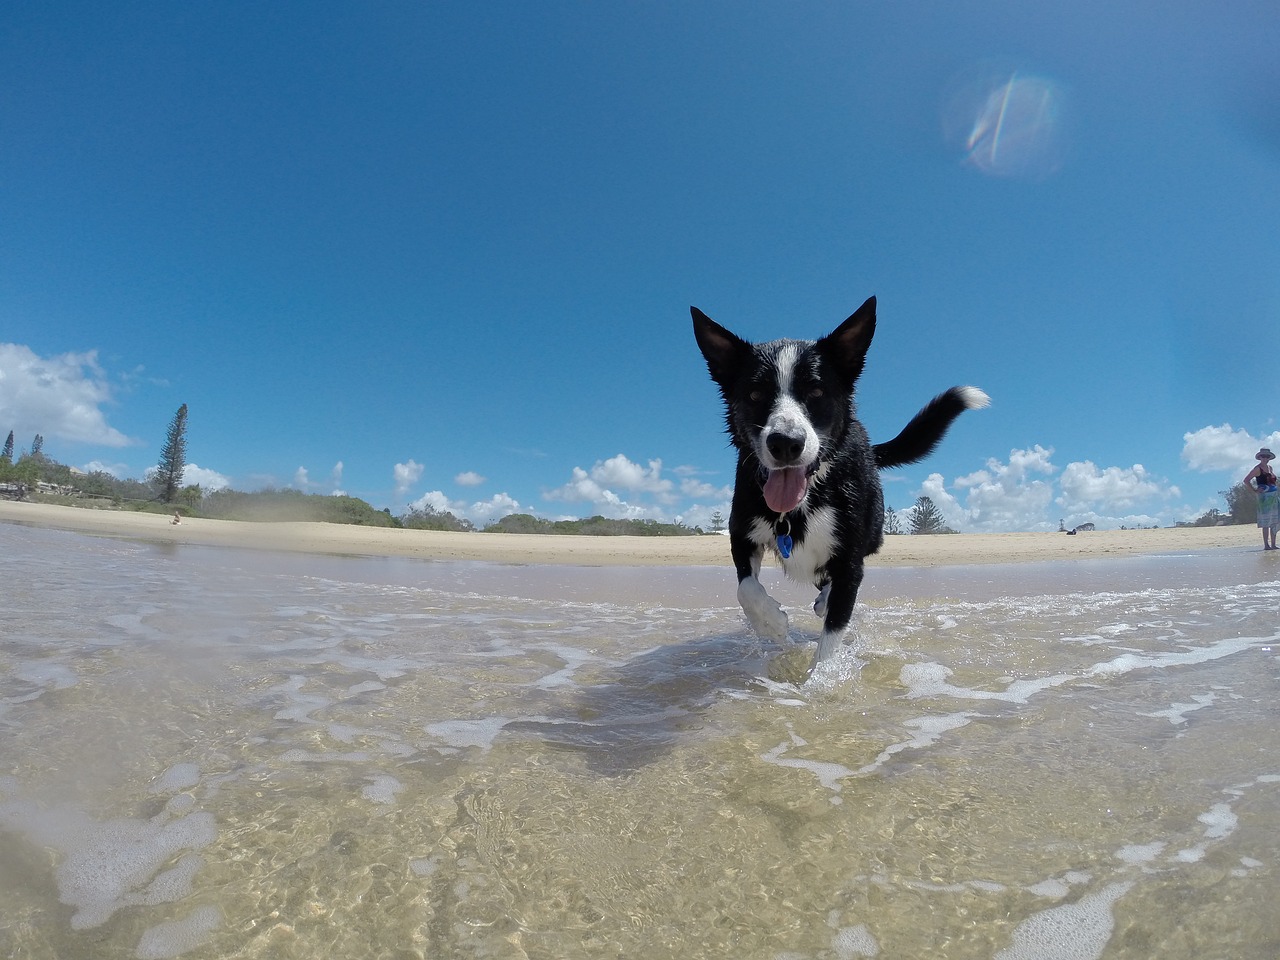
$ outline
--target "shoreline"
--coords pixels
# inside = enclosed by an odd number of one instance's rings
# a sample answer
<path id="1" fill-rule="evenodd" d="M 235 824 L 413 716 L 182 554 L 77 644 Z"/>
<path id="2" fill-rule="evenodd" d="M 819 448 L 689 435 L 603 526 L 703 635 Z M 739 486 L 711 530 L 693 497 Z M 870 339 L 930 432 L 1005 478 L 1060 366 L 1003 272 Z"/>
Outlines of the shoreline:
<path id="1" fill-rule="evenodd" d="M 397 557 L 441 561 L 462 561 L 520 565 L 551 564 L 586 566 L 731 566 L 727 537 L 712 535 L 677 537 L 604 537 L 469 532 L 461 533 L 312 522 L 241 521 L 187 518 L 175 526 L 167 515 L 0 500 L 0 521 L 99 536 L 170 543 L 340 556 Z M 1189 527 L 1085 532 L 1072 536 L 1062 533 L 979 533 L 926 536 L 888 536 L 880 552 L 868 559 L 868 567 L 930 567 L 1110 558 L 1227 549 L 1261 551 L 1255 525 Z"/>

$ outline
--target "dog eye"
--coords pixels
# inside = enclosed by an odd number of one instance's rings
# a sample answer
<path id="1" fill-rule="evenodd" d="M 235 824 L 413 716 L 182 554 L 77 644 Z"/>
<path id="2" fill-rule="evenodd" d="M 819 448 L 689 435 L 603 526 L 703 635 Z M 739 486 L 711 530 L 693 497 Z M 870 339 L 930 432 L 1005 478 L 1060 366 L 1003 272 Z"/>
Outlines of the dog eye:
<path id="1" fill-rule="evenodd" d="M 822 388 L 815 387 L 809 391 L 807 397 L 811 400 L 817 400 L 823 398 L 825 394 Z"/>
<path id="2" fill-rule="evenodd" d="M 756 402 L 762 401 L 764 394 L 762 390 L 757 389 L 751 391 L 749 394 L 749 401 Z"/>

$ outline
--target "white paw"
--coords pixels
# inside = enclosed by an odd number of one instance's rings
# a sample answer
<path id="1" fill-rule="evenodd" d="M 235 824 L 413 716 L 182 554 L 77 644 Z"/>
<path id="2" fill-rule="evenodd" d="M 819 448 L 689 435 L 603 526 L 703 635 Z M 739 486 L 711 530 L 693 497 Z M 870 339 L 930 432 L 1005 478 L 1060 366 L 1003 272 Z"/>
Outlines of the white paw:
<path id="1" fill-rule="evenodd" d="M 818 644 L 813 663 L 816 666 L 835 657 L 841 648 L 843 641 L 843 631 L 831 632 L 824 630 L 818 640 Z"/>
<path id="2" fill-rule="evenodd" d="M 738 601 L 754 630 L 763 639 L 780 641 L 786 638 L 788 629 L 788 619 L 780 604 L 769 595 L 759 581 L 752 576 L 740 581 L 738 588 Z"/>
<path id="3" fill-rule="evenodd" d="M 829 583 L 822 587 L 814 603 L 813 608 L 816 615 L 820 618 L 825 618 L 831 586 Z"/>

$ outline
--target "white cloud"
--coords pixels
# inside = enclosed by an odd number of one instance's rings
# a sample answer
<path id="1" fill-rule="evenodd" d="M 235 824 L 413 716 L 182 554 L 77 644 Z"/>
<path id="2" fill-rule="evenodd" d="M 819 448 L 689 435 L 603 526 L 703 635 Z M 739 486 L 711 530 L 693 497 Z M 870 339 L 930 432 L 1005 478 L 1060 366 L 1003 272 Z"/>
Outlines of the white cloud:
<path id="1" fill-rule="evenodd" d="M 591 505 L 592 509 L 604 516 L 615 518 L 643 518 L 648 515 L 645 508 L 628 503 L 612 491 L 603 487 L 584 470 L 575 466 L 570 481 L 561 487 L 546 493 L 545 498 L 549 500 L 576 503 L 586 503 Z"/>
<path id="2" fill-rule="evenodd" d="M 182 482 L 184 486 L 198 484 L 204 493 L 208 493 L 230 487 L 230 480 L 225 476 L 213 470 L 200 467 L 193 463 L 187 463 L 184 468 Z"/>
<path id="3" fill-rule="evenodd" d="M 454 512 L 454 505 L 443 492 L 438 490 L 425 493 L 416 500 L 409 502 L 408 507 L 419 510 L 433 510 L 439 512 Z"/>
<path id="4" fill-rule="evenodd" d="M 346 492 L 342 487 L 342 478 L 344 467 L 343 461 L 338 461 L 332 469 L 328 481 L 311 481 L 308 468 L 301 466 L 296 470 L 291 487 L 304 492 L 317 492 L 325 489 L 332 496 L 345 496 Z M 267 478 L 265 485 L 269 486 L 274 483 Z"/>
<path id="5" fill-rule="evenodd" d="M 1225 423 L 1219 426 L 1209 426 L 1184 434 L 1184 447 L 1181 455 L 1188 468 L 1200 472 L 1238 472 L 1243 476 L 1255 463 L 1255 455 L 1260 447 L 1265 446 L 1275 450 L 1280 442 L 1280 430 L 1262 437 L 1255 437 L 1244 429 L 1233 429 L 1230 424 Z"/>
<path id="6" fill-rule="evenodd" d="M 213 470 L 202 468 L 193 463 L 187 463 L 184 467 L 180 483 L 183 486 L 198 484 L 206 494 L 230 486 L 230 479 Z M 158 466 L 150 466 L 144 470 L 143 477 L 144 482 L 152 482 L 159 472 Z"/>
<path id="7" fill-rule="evenodd" d="M 421 477 L 425 467 L 411 459 L 406 463 L 395 463 L 393 470 L 396 496 L 403 496 Z"/>
<path id="8" fill-rule="evenodd" d="M 597 513 L 613 518 L 630 518 L 665 519 L 671 507 L 678 502 L 674 483 L 662 476 L 662 460 L 649 460 L 647 467 L 631 461 L 622 453 L 609 459 L 596 462 L 590 471 L 574 466 L 569 482 L 560 487 L 546 492 L 544 498 L 554 501 L 590 504 Z M 647 504 L 633 502 L 620 496 L 617 489 L 641 498 L 651 498 L 657 503 Z"/>
<path id="9" fill-rule="evenodd" d="M 473 503 L 467 513 L 468 518 L 481 525 L 497 520 L 503 517 L 521 512 L 520 503 L 505 493 L 498 493 L 486 500 Z"/>
<path id="10" fill-rule="evenodd" d="M 680 493 L 687 498 L 698 500 L 710 500 L 727 501 L 731 499 L 733 490 L 732 486 L 726 486 L 718 487 L 691 477 L 684 477 L 680 483 Z"/>
<path id="11" fill-rule="evenodd" d="M 1037 444 L 1029 449 L 1012 449 L 1007 464 L 991 457 L 984 469 L 955 480 L 955 487 L 967 491 L 964 507 L 949 493 L 940 502 L 939 497 L 944 494 L 941 475 L 933 474 L 926 483 L 922 494 L 933 498 L 950 526 L 967 531 L 1043 530 L 1047 525 L 1046 510 L 1053 497 L 1052 482 L 1038 477 L 1051 477 L 1058 469 L 1051 463 L 1052 449 Z"/>
<path id="12" fill-rule="evenodd" d="M 1180 489 L 1163 478 L 1153 476 L 1139 463 L 1125 469 L 1114 466 L 1100 469 L 1090 461 L 1070 463 L 1064 470 L 1059 482 L 1062 494 L 1056 501 L 1070 516 L 1094 510 L 1114 515 L 1154 501 L 1167 501 L 1181 497 Z"/>
<path id="13" fill-rule="evenodd" d="M 1012 449 L 1007 463 L 990 458 L 983 469 L 955 479 L 949 488 L 941 474 L 931 474 L 913 496 L 930 496 L 951 528 L 969 532 L 1041 531 L 1057 530 L 1060 519 L 1069 527 L 1090 521 L 1102 528 L 1166 525 L 1188 516 L 1189 508 L 1174 506 L 1182 494 L 1178 487 L 1140 466 L 1101 468 L 1089 461 L 1071 462 L 1054 481 L 1059 469 L 1051 461 L 1053 450 L 1037 444 L 1028 449 Z M 909 508 L 896 510 L 904 529 L 909 529 Z"/>
<path id="14" fill-rule="evenodd" d="M 512 514 L 523 512 L 519 502 L 505 493 L 499 493 L 485 500 L 468 503 L 462 500 L 452 500 L 441 491 L 436 490 L 427 492 L 408 506 L 420 510 L 428 508 L 440 512 L 448 512 L 457 517 L 467 519 L 479 526 L 483 526 Z"/>
<path id="15" fill-rule="evenodd" d="M 111 389 L 97 360 L 97 351 L 64 354 L 43 359 L 24 345 L 0 342 L 0 406 L 17 438 L 38 433 L 48 438 L 122 448 L 137 443 L 109 425 L 101 406 L 111 401 Z"/>
<path id="16" fill-rule="evenodd" d="M 955 496 L 946 490 L 944 478 L 939 473 L 931 473 L 922 484 L 916 495 L 918 497 L 928 497 L 941 512 L 949 526 L 966 528 L 970 525 L 968 513 Z"/>
<path id="17" fill-rule="evenodd" d="M 1165 526 L 1200 514 L 1181 502 L 1179 486 L 1141 466 L 1104 466 L 1087 460 L 1072 462 L 1062 469 L 1053 462 L 1053 447 L 1036 444 L 1010 450 L 1007 459 L 990 458 L 979 470 L 952 480 L 933 472 L 913 491 L 904 478 L 895 483 L 892 473 L 884 477 L 892 492 L 888 494 L 905 528 L 912 503 L 917 496 L 930 496 L 949 526 L 964 532 L 1057 531 L 1060 517 L 1068 527 L 1091 521 L 1103 529 L 1124 526 Z M 599 514 L 613 518 L 676 521 L 709 529 L 713 512 L 728 518 L 733 488 L 708 482 L 716 475 L 687 466 L 665 468 L 662 460 L 631 461 L 624 453 L 594 463 L 590 468 L 574 467 L 566 483 L 542 493 L 545 502 L 564 504 L 565 516 Z M 483 500 L 454 499 L 440 490 L 432 490 L 409 505 L 449 512 L 482 526 L 509 514 L 532 511 L 505 492 Z M 397 464 L 397 479 L 410 484 L 422 476 L 421 464 Z M 474 480 L 489 481 L 468 470 L 453 477 L 457 486 L 464 487 Z M 1260 440 L 1246 436 L 1247 465 Z M 1280 450 L 1280 433 L 1274 442 Z"/>
<path id="18" fill-rule="evenodd" d="M 545 494 L 546 499 L 567 502 L 599 502 L 606 498 L 606 492 L 586 471 L 579 467 L 573 467 L 570 481 L 561 487 L 550 491 Z"/>
<path id="19" fill-rule="evenodd" d="M 714 501 L 710 506 L 694 505 L 682 521 L 697 526 L 686 518 L 694 514 L 700 517 L 718 511 L 727 516 L 728 511 L 733 492 L 733 484 L 717 486 L 701 479 L 702 476 L 716 476 L 715 471 L 704 471 L 692 466 L 684 465 L 675 467 L 672 471 L 679 479 L 679 492 L 684 498 L 699 501 Z"/>
<path id="20" fill-rule="evenodd" d="M 619 454 L 602 462 L 598 461 L 593 467 L 591 473 L 592 478 L 601 484 L 630 491 L 652 493 L 662 498 L 670 495 L 673 485 L 671 481 L 661 477 L 662 461 L 658 459 L 649 460 L 647 468 L 629 460 L 625 455 Z"/>
<path id="21" fill-rule="evenodd" d="M 455 476 L 454 482 L 460 486 L 471 487 L 482 485 L 486 482 L 486 478 L 473 471 L 465 471 Z"/>
<path id="22" fill-rule="evenodd" d="M 98 460 L 94 460 L 80 467 L 86 473 L 93 473 L 98 472 L 105 473 L 117 479 L 121 479 L 125 477 L 130 468 L 124 464 L 105 464 Z"/>

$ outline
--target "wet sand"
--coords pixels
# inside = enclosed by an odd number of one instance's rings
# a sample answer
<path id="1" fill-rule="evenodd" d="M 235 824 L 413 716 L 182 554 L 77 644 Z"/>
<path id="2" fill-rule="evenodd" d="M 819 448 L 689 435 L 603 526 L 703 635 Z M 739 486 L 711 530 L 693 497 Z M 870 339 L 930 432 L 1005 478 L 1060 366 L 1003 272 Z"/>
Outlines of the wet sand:
<path id="1" fill-rule="evenodd" d="M 188 518 L 175 526 L 168 515 L 0 501 L 0 521 L 118 538 L 342 556 L 377 556 L 449 561 L 478 561 L 511 564 L 563 564 L 589 566 L 730 565 L 727 537 L 712 535 L 681 537 L 594 537 L 424 531 L 313 522 L 251 522 Z M 870 565 L 933 567 L 966 564 L 1017 563 L 1198 552 L 1228 548 L 1261 550 L 1257 528 L 1242 526 L 1096 531 L 1071 536 L 1063 533 L 1011 533 L 889 537 Z"/>

